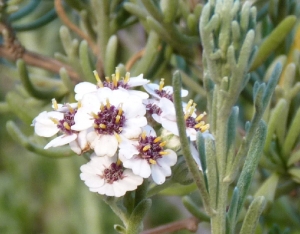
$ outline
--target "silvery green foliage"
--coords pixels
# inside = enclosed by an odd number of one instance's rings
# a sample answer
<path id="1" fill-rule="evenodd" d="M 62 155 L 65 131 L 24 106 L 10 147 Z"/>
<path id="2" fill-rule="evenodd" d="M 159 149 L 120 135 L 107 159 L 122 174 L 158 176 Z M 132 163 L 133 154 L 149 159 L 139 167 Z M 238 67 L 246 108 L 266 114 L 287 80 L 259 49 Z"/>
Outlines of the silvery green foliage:
<path id="1" fill-rule="evenodd" d="M 294 26 L 299 24 L 299 0 L 254 0 L 250 1 L 224 0 L 191 1 L 177 0 L 94 0 L 88 1 L 70 0 L 40 1 L 0 0 L 0 78 L 5 87 L 8 80 L 15 80 L 0 105 L 0 113 L 14 115 L 18 120 L 9 120 L 6 125 L 7 132 L 15 141 L 34 154 L 51 158 L 69 158 L 67 165 L 56 159 L 54 168 L 37 157 L 33 160 L 25 152 L 9 154 L 3 161 L 15 159 L 15 167 L 4 165 L 4 177 L 0 176 L 0 180 L 4 187 L 3 194 L 9 193 L 14 209 L 5 210 L 5 206 L 0 205 L 0 216 L 3 208 L 5 216 L 4 228 L 14 233 L 42 231 L 48 233 L 66 233 L 71 228 L 79 233 L 111 233 L 114 220 L 110 218 L 102 202 L 106 202 L 122 223 L 113 226 L 118 233 L 141 233 L 145 217 L 149 228 L 154 217 L 159 217 L 162 223 L 180 218 L 175 211 L 170 213 L 165 198 L 160 206 L 161 195 L 183 196 L 182 203 L 195 218 L 147 231 L 151 233 L 174 232 L 174 227 L 196 231 L 198 222 L 205 222 L 212 234 L 243 233 L 289 233 L 289 229 L 299 231 L 298 186 L 300 182 L 299 153 L 300 118 L 299 99 L 299 74 L 300 48 L 298 40 L 300 32 Z M 50 175 L 41 182 L 46 194 L 47 209 L 31 199 L 29 193 L 5 192 L 9 185 L 14 189 L 22 178 L 35 178 L 45 171 Z M 67 223 L 48 207 L 58 207 L 50 202 L 56 199 L 62 204 L 69 200 L 67 213 L 73 213 Z M 35 220 L 41 220 L 46 210 L 46 220 L 58 218 L 62 225 L 57 227 L 47 224 L 36 227 Z M 26 199 L 28 220 L 20 217 L 19 206 L 24 207 L 21 197 Z M 60 177 L 56 184 L 48 178 Z M 160 218 L 156 210 L 163 213 L 165 208 L 167 212 Z M 9 202 L 0 195 L 1 204 Z M 30 181 L 26 189 L 37 185 Z M 22 167 L 21 172 L 11 168 Z M 13 176 L 7 181 L 7 172 Z M 21 220 L 19 227 L 14 220 Z M 130 79 L 129 71 L 136 80 Z M 83 188 L 81 178 L 87 186 Z M 56 191 L 54 197 L 49 191 Z M 77 154 L 84 157 L 72 157 Z"/>

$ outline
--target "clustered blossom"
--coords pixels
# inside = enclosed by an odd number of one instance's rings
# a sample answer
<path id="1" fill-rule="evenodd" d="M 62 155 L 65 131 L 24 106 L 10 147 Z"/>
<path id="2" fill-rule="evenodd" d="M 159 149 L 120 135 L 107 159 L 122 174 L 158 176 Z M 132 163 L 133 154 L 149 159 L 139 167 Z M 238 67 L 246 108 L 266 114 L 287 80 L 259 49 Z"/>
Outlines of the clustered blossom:
<path id="1" fill-rule="evenodd" d="M 171 168 L 177 161 L 177 153 L 168 147 L 168 142 L 163 140 L 162 136 L 157 136 L 155 129 L 166 131 L 175 136 L 179 136 L 176 120 L 175 108 L 173 101 L 173 87 L 164 85 L 164 78 L 160 81 L 159 85 L 151 83 L 141 75 L 132 78 L 128 72 L 122 79 L 118 68 L 111 78 L 107 77 L 102 82 L 96 71 L 94 72 L 97 84 L 86 82 L 79 83 L 75 87 L 75 99 L 78 103 L 71 103 L 59 104 L 53 99 L 53 111 L 40 113 L 33 121 L 32 125 L 37 135 L 44 137 L 51 137 L 60 134 L 46 145 L 45 149 L 69 144 L 70 148 L 78 155 L 88 152 L 91 154 L 89 162 L 80 168 L 81 172 L 80 177 L 92 192 L 96 192 L 103 195 L 119 197 L 124 195 L 128 191 L 132 191 L 142 184 L 143 180 L 151 177 L 155 184 L 163 184 L 172 173 Z M 209 126 L 203 120 L 205 113 L 196 115 L 196 105 L 192 100 L 182 106 L 185 114 L 186 126 L 186 132 L 191 142 L 191 151 L 200 171 L 202 167 L 197 150 L 194 143 L 198 131 L 211 136 L 208 132 Z M 148 93 L 132 88 L 143 86 Z M 187 96 L 188 92 L 182 89 L 182 97 Z"/>

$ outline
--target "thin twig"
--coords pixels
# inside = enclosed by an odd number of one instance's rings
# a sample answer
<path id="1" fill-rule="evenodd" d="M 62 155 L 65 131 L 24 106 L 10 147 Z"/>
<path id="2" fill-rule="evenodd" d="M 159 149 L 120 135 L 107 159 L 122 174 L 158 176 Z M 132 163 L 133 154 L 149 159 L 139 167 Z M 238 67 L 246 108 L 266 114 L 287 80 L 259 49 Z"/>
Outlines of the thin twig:
<path id="1" fill-rule="evenodd" d="M 100 51 L 100 48 L 98 48 L 95 42 L 86 34 L 78 27 L 70 21 L 70 20 L 67 16 L 62 5 L 61 0 L 55 0 L 54 3 L 56 11 L 59 17 L 63 22 L 66 26 L 67 26 L 79 36 L 83 39 L 85 39 L 88 43 L 95 56 L 99 57 L 98 56 Z"/>
<path id="2" fill-rule="evenodd" d="M 16 57 L 14 53 L 12 53 L 11 49 L 7 47 L 1 46 L 0 47 L 0 57 L 2 57 L 11 61 L 15 62 L 18 58 L 22 58 L 26 63 L 26 64 L 34 66 L 45 69 L 47 70 L 58 74 L 60 69 L 63 67 L 67 70 L 68 74 L 73 81 L 75 82 L 79 82 L 80 78 L 78 74 L 69 66 L 60 62 L 59 61 L 52 58 L 48 57 L 29 51 L 25 50 L 19 57 Z"/>
<path id="3" fill-rule="evenodd" d="M 151 229 L 144 231 L 140 234 L 157 234 L 172 233 L 176 231 L 183 230 L 185 230 L 184 229 L 192 232 L 196 232 L 198 228 L 198 224 L 200 221 L 200 220 L 194 217 L 191 217 L 186 219 L 177 221 L 164 225 Z"/>
<path id="4" fill-rule="evenodd" d="M 144 55 L 145 49 L 143 49 L 139 51 L 131 57 L 128 61 L 125 66 L 127 72 L 128 71 L 129 71 L 138 59 L 139 59 Z"/>

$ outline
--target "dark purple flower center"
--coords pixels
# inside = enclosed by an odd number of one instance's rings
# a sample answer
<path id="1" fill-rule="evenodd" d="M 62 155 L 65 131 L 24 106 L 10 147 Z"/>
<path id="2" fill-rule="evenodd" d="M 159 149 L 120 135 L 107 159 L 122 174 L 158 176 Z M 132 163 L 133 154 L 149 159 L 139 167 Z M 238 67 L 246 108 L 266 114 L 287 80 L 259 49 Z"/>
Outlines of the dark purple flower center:
<path id="1" fill-rule="evenodd" d="M 75 124 L 74 117 L 77 111 L 77 109 L 74 109 L 74 110 L 64 113 L 64 118 L 58 122 L 57 126 L 64 134 L 69 135 L 73 134 L 73 133 L 77 131 L 71 130 L 71 126 Z"/>
<path id="2" fill-rule="evenodd" d="M 153 104 L 147 104 L 146 106 L 146 110 L 149 114 L 153 115 L 151 114 L 155 114 L 160 115 L 162 112 L 161 108 L 157 106 L 158 105 L 151 103 Z"/>
<path id="3" fill-rule="evenodd" d="M 195 125 L 199 123 L 194 119 L 196 118 L 189 116 L 186 120 L 186 127 L 191 128 L 193 128 L 197 131 L 201 130 L 199 128 L 195 128 Z"/>
<path id="4" fill-rule="evenodd" d="M 167 152 L 163 151 L 163 147 L 165 144 L 165 142 L 161 142 L 161 138 L 160 137 L 146 136 L 142 134 L 142 135 L 139 140 L 139 144 L 137 148 L 139 151 L 139 157 L 147 160 L 149 164 L 155 164 L 157 159 L 162 158 L 162 156 L 166 154 L 166 153 Z"/>
<path id="5" fill-rule="evenodd" d="M 173 102 L 173 95 L 170 93 L 162 89 L 160 90 L 157 89 L 153 91 L 162 98 L 164 97 L 168 99 Z"/>
<path id="6" fill-rule="evenodd" d="M 94 122 L 94 127 L 97 133 L 107 135 L 112 135 L 115 133 L 120 134 L 122 131 L 123 125 L 124 127 L 125 119 L 124 112 L 119 108 L 114 107 L 116 106 L 111 105 L 108 105 L 101 107 L 101 111 L 97 113 Z"/>
<path id="7" fill-rule="evenodd" d="M 103 86 L 106 87 L 110 88 L 111 90 L 115 90 L 119 88 L 120 87 L 124 88 L 125 89 L 129 89 L 128 83 L 124 82 L 124 80 L 119 80 L 116 85 L 112 82 L 114 81 L 103 81 Z"/>
<path id="8" fill-rule="evenodd" d="M 108 169 L 107 167 L 104 171 L 102 176 L 100 177 L 102 178 L 106 181 L 104 182 L 111 184 L 116 181 L 120 180 L 124 178 L 123 174 L 123 170 L 124 171 L 122 166 L 117 164 L 118 163 L 112 163 Z"/>

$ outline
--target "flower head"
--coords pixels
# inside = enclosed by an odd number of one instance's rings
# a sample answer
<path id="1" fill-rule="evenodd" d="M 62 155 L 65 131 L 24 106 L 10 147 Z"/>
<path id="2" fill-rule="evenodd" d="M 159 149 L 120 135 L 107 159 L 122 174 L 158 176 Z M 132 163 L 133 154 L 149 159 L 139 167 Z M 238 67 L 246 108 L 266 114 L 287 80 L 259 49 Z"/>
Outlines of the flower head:
<path id="1" fill-rule="evenodd" d="M 47 112 L 45 111 L 39 114 L 33 121 L 32 126 L 34 126 L 35 132 L 38 135 L 44 137 L 52 137 L 60 131 L 61 135 L 50 141 L 45 147 L 45 149 L 52 147 L 62 146 L 69 143 L 71 144 L 71 149 L 75 149 L 72 146 L 77 141 L 84 142 L 83 138 L 85 138 L 84 133 L 77 140 L 79 132 L 71 129 L 71 127 L 75 124 L 74 119 L 75 114 L 76 116 L 77 110 L 77 103 L 69 104 L 58 104 L 54 98 L 52 102 L 54 107 L 55 111 Z M 82 143 L 80 147 L 80 151 L 78 148 L 75 152 L 81 154 L 83 149 L 87 150 L 88 148 L 87 144 Z"/>
<path id="2" fill-rule="evenodd" d="M 206 114 L 205 112 L 197 116 L 196 113 L 196 104 L 191 100 L 182 108 L 185 114 L 186 132 L 191 141 L 195 141 L 197 132 L 200 131 L 203 133 L 208 131 L 209 127 L 209 124 L 206 124 L 202 119 Z M 158 122 L 166 129 L 171 132 L 175 135 L 179 135 L 176 119 L 176 114 L 174 104 L 173 102 L 166 98 L 162 98 L 158 103 L 159 113 L 151 115 Z"/>
<path id="3" fill-rule="evenodd" d="M 141 132 L 141 128 L 147 124 L 147 120 L 144 116 L 146 112 L 145 107 L 142 102 L 142 99 L 135 95 L 131 95 L 124 90 L 112 90 L 106 87 L 104 87 L 93 93 L 86 94 L 81 101 L 81 108 L 79 108 L 75 117 L 75 123 L 72 127 L 72 130 L 81 131 L 87 129 L 93 129 L 86 135 L 91 148 L 95 150 L 95 153 L 99 156 L 113 156 L 117 150 L 118 145 L 122 137 L 129 139 L 138 137 Z"/>
<path id="4" fill-rule="evenodd" d="M 119 154 L 120 158 L 123 162 L 124 167 L 132 169 L 134 174 L 147 178 L 151 175 L 155 183 L 160 184 L 164 183 L 166 177 L 171 175 L 171 166 L 175 165 L 177 158 L 176 153 L 172 150 L 168 149 L 164 149 L 166 142 L 161 142 L 161 137 L 157 137 L 154 130 L 149 126 L 145 130 L 141 135 L 137 141 L 123 141 L 120 145 L 120 149 Z"/>
<path id="5" fill-rule="evenodd" d="M 101 81 L 101 80 L 97 72 L 98 71 L 94 71 L 94 74 L 97 81 L 97 85 L 87 82 L 82 82 L 76 85 L 75 88 L 75 94 L 76 92 L 75 98 L 76 100 L 80 100 L 82 99 L 84 94 L 95 92 L 99 89 L 104 87 L 108 88 L 112 90 L 123 89 L 142 98 L 142 99 L 146 99 L 149 97 L 147 93 L 140 91 L 136 90 L 132 90 L 131 88 L 144 85 L 148 83 L 150 81 L 148 80 L 143 78 L 143 74 L 138 75 L 140 76 L 134 77 L 130 77 L 130 73 L 128 71 L 125 76 L 120 79 L 120 72 L 118 67 L 117 66 L 115 73 L 110 77 L 112 78 L 106 77 L 104 81 Z"/>
<path id="6" fill-rule="evenodd" d="M 118 161 L 116 156 L 110 157 L 97 157 L 94 155 L 92 155 L 91 160 L 86 164 L 80 167 L 81 172 L 80 177 L 85 183 L 89 188 L 90 191 L 99 193 L 103 195 L 119 197 L 125 195 L 126 192 L 135 190 L 143 181 L 143 178 L 137 175 L 133 174 L 131 170 L 123 168 L 120 161 Z"/>
<path id="7" fill-rule="evenodd" d="M 164 86 L 164 79 L 162 78 L 159 84 L 159 85 L 154 83 L 146 84 L 143 86 L 144 88 L 149 94 L 157 99 L 166 98 L 173 102 L 173 87 L 171 86 Z M 181 92 L 181 96 L 184 97 L 188 95 L 188 91 L 186 90 L 182 90 Z"/>

